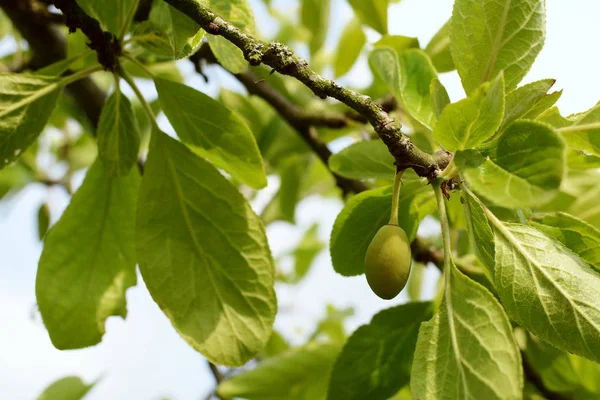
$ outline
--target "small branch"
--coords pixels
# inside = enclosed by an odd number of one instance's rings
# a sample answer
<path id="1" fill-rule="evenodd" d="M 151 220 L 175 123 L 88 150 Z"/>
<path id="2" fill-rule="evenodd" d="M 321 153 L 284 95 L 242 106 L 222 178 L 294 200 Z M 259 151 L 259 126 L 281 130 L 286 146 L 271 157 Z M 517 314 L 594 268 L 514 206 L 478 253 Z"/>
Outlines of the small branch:
<path id="1" fill-rule="evenodd" d="M 119 57 L 122 51 L 120 41 L 110 32 L 103 31 L 99 22 L 85 13 L 74 0 L 54 0 L 55 7 L 62 11 L 66 19 L 66 25 L 69 29 L 69 33 L 73 33 L 79 28 L 91 42 L 87 45 L 96 52 L 98 57 L 98 62 L 108 71 L 114 72 L 119 70 Z"/>
<path id="2" fill-rule="evenodd" d="M 450 158 L 446 152 L 442 152 L 431 155 L 419 149 L 411 142 L 409 138 L 401 133 L 401 125 L 387 114 L 380 106 L 369 97 L 343 87 L 334 81 L 323 78 L 309 67 L 306 61 L 298 57 L 286 46 L 277 42 L 264 43 L 245 33 L 219 16 L 202 3 L 195 0 L 163 0 L 172 6 L 187 15 L 201 26 L 210 34 L 222 36 L 241 49 L 246 60 L 254 67 L 264 63 L 283 75 L 288 75 L 297 79 L 310 89 L 318 96 L 322 98 L 332 97 L 342 102 L 366 118 L 394 157 L 399 168 L 413 168 L 418 175 L 431 177 L 438 170 L 444 169 Z"/>

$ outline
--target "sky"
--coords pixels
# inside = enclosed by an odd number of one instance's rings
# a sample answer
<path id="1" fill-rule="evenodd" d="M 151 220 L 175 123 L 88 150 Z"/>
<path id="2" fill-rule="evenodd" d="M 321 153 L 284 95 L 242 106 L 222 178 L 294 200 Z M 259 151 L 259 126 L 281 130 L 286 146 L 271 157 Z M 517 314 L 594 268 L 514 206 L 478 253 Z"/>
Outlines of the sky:
<path id="1" fill-rule="evenodd" d="M 204 359 L 177 335 L 167 319 L 153 303 L 140 278 L 137 286 L 127 292 L 129 314 L 126 320 L 111 317 L 106 324 L 107 331 L 101 344 L 91 348 L 62 352 L 53 348 L 35 306 L 35 274 L 42 247 L 37 238 L 36 213 L 39 205 L 49 198 L 55 220 L 67 204 L 67 197 L 58 189 L 48 191 L 39 185 L 32 185 L 8 201 L 0 203 L 0 398 L 12 400 L 35 399 L 48 384 L 64 376 L 78 375 L 88 382 L 99 381 L 86 400 L 108 399 L 123 400 L 159 399 L 166 396 L 174 400 L 201 400 L 215 386 Z M 597 17 L 600 13 L 600 2 L 596 0 L 547 0 L 547 34 L 546 43 L 524 83 L 546 78 L 557 78 L 555 89 L 565 89 L 558 104 L 564 115 L 588 109 L 600 99 L 600 54 L 596 49 L 600 31 Z M 377 311 L 407 301 L 403 294 L 392 301 L 382 301 L 371 293 L 364 277 L 344 278 L 333 271 L 327 249 L 318 256 L 308 277 L 297 286 L 276 285 L 280 310 L 275 326 L 292 344 L 299 344 L 310 335 L 316 321 L 324 315 L 327 303 L 339 308 L 352 307 L 356 310 L 347 325 L 349 332 L 367 322 Z M 404 0 L 390 7 L 389 24 L 391 33 L 418 37 L 424 46 L 451 14 L 452 0 Z M 335 217 L 343 205 L 340 200 L 324 200 L 312 197 L 300 203 L 297 210 L 297 226 L 275 222 L 268 229 L 269 242 L 275 256 L 282 254 L 296 244 L 304 231 L 316 221 L 320 223 L 319 236 L 327 242 Z M 195 74 L 190 63 L 182 62 L 180 66 L 190 85 L 214 96 L 221 84 L 239 90 L 239 85 L 224 72 L 212 67 L 207 71 L 211 79 L 209 85 Z M 344 0 L 333 0 L 332 15 L 335 15 L 327 45 L 334 49 L 340 30 L 353 13 Z M 365 57 L 339 83 L 367 84 L 370 80 Z M 440 77 L 454 102 L 464 96 L 457 73 L 446 73 Z M 254 205 L 258 208 L 277 189 L 277 179 L 271 179 L 269 186 Z M 258 21 L 270 21 L 260 0 L 251 0 Z M 282 0 L 273 2 L 282 13 L 294 15 L 293 2 Z M 265 22 L 258 25 L 262 35 L 273 34 L 273 24 Z M 429 221 L 422 226 L 421 233 L 435 232 L 437 227 Z M 142 88 L 149 97 L 156 96 L 152 88 L 146 85 Z M 438 275 L 434 268 L 428 268 L 427 273 L 432 280 Z M 371 43 L 377 40 L 377 33 L 370 31 L 368 36 Z"/>

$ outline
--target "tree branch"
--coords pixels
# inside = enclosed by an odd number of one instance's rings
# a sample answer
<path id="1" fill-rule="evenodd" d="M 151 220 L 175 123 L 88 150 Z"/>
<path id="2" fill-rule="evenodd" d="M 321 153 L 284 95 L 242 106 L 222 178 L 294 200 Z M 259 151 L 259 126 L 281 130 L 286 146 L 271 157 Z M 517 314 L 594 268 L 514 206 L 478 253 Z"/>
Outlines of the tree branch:
<path id="1" fill-rule="evenodd" d="M 201 26 L 210 34 L 222 36 L 241 49 L 247 61 L 254 66 L 265 64 L 281 74 L 292 76 L 309 88 L 318 96 L 322 98 L 332 97 L 342 102 L 366 118 L 386 145 L 396 161 L 396 165 L 400 168 L 413 168 L 419 176 L 430 176 L 447 165 L 451 157 L 448 152 L 439 152 L 433 155 L 424 152 L 415 146 L 408 137 L 402 134 L 400 123 L 392 118 L 376 103 L 369 97 L 343 87 L 334 81 L 323 78 L 309 67 L 306 61 L 298 57 L 286 46 L 277 42 L 264 43 L 245 33 L 230 23 L 226 21 L 200 2 L 193 0 L 163 0 L 172 6 L 187 15 Z"/>
<path id="2" fill-rule="evenodd" d="M 48 19 L 40 18 L 38 13 L 32 9 L 30 1 L 0 0 L 0 7 L 10 19 L 14 26 L 28 43 L 33 53 L 33 57 L 29 66 L 33 69 L 38 69 L 66 58 L 66 42 L 64 37 L 56 27 L 50 25 Z M 100 114 L 105 101 L 106 95 L 102 89 L 98 87 L 90 77 L 86 77 L 67 86 L 66 90 L 82 108 L 93 127 L 97 126 Z"/>

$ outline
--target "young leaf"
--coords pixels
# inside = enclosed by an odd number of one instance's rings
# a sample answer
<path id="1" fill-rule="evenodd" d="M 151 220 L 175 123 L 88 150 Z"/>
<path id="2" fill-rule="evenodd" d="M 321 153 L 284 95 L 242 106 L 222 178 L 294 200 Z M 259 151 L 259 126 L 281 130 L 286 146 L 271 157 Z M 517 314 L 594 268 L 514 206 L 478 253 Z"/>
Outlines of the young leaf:
<path id="1" fill-rule="evenodd" d="M 496 229 L 495 236 L 496 255 L 495 286 L 505 309 L 510 317 L 523 327 L 547 342 L 563 350 L 580 355 L 596 362 L 600 361 L 600 312 L 600 276 L 580 258 L 558 242 L 532 227 L 491 220 Z"/>
<path id="2" fill-rule="evenodd" d="M 255 34 L 255 24 L 253 12 L 248 0 L 208 0 L 210 9 L 213 10 L 224 19 L 243 31 L 249 34 Z M 216 58 L 222 66 L 232 73 L 240 73 L 245 71 L 249 66 L 242 52 L 239 48 L 223 37 L 218 35 L 207 35 L 208 43 Z"/>
<path id="3" fill-rule="evenodd" d="M 433 79 L 437 78 L 436 71 L 428 56 L 420 50 L 416 49 L 409 49 L 398 54 L 399 65 L 400 69 L 400 86 L 399 91 L 401 95 L 400 100 L 412 117 L 416 119 L 428 128 L 432 129 L 438 119 L 433 109 L 430 94 L 430 85 Z"/>
<path id="4" fill-rule="evenodd" d="M 429 90 L 430 90 L 430 96 L 431 104 L 434 114 L 438 118 L 442 115 L 443 111 L 451 102 L 448 93 L 446 89 L 441 83 L 438 78 L 434 78 L 431 82 Z"/>
<path id="5" fill-rule="evenodd" d="M 388 32 L 388 6 L 389 0 L 374 0 L 370 1 L 358 0 L 347 0 L 352 7 L 357 17 L 365 24 L 374 29 L 382 35 L 386 35 Z"/>
<path id="6" fill-rule="evenodd" d="M 218 395 L 224 398 L 245 398 L 255 400 L 277 400 L 281 399 L 292 400 L 325 400 L 330 372 L 340 349 L 338 345 L 310 343 L 305 346 L 287 351 L 259 363 L 256 368 L 244 371 L 221 382 L 217 388 Z"/>
<path id="7" fill-rule="evenodd" d="M 78 377 L 70 376 L 58 380 L 54 382 L 44 390 L 44 391 L 38 398 L 38 400 L 79 400 L 85 397 L 86 394 L 93 388 L 94 384 L 86 384 Z"/>
<path id="8" fill-rule="evenodd" d="M 172 7 L 162 0 L 154 0 L 149 19 L 138 25 L 135 30 L 134 36 L 139 38 L 138 43 L 150 51 L 160 56 L 175 59 L 180 59 L 188 57 L 198 49 L 204 37 L 204 32 L 197 23 L 184 14 Z"/>
<path id="9" fill-rule="evenodd" d="M 502 125 L 506 126 L 518 119 L 534 119 L 540 114 L 552 106 L 558 99 L 562 93 L 561 91 L 555 92 L 548 94 L 547 93 L 556 81 L 553 79 L 546 79 L 527 84 L 516 89 L 510 92 L 506 95 L 506 103 L 504 116 Z"/>
<path id="10" fill-rule="evenodd" d="M 131 104 L 128 98 L 117 89 L 107 100 L 102 110 L 100 117 L 97 131 L 98 143 L 98 155 L 107 171 L 110 176 L 117 177 L 127 175 L 136 162 L 140 145 L 140 135 Z"/>
<path id="11" fill-rule="evenodd" d="M 307 28 L 311 34 L 311 38 L 309 42 L 309 47 L 311 56 L 314 56 L 321 48 L 324 43 L 327 36 L 329 24 L 331 4 L 331 0 L 301 0 L 301 4 L 300 17 L 302 25 Z"/>
<path id="12" fill-rule="evenodd" d="M 437 72 L 442 73 L 452 71 L 456 68 L 453 61 L 450 49 L 450 21 L 447 21 L 426 46 L 425 51 L 430 58 Z"/>
<path id="13" fill-rule="evenodd" d="M 331 156 L 328 163 L 332 171 L 339 175 L 349 179 L 361 179 L 378 178 L 389 179 L 393 178 L 395 171 L 394 160 L 386 146 L 381 140 L 370 140 L 368 141 L 359 141 L 345 148 L 339 152 Z"/>
<path id="14" fill-rule="evenodd" d="M 529 70 L 543 45 L 545 37 L 545 0 L 502 1 L 488 0 L 455 0 L 450 26 L 451 52 L 465 91 L 469 94 L 477 89 L 481 84 L 490 80 L 504 70 L 507 92 L 515 88 Z"/>
<path id="15" fill-rule="evenodd" d="M 100 342 L 105 331 L 105 320 L 113 314 L 125 318 L 127 313 L 125 291 L 136 283 L 134 235 L 136 200 L 140 180 L 138 170 L 132 170 L 128 176 L 118 179 L 109 177 L 100 162 L 96 161 L 90 168 L 82 185 L 73 196 L 69 205 L 57 223 L 47 234 L 36 277 L 36 296 L 39 309 L 54 346 L 59 349 L 73 349 L 91 346 Z"/>
<path id="16" fill-rule="evenodd" d="M 492 143 L 486 156 L 475 150 L 458 151 L 453 159 L 471 187 L 480 194 L 496 204 L 506 208 L 537 207 L 551 200 L 558 192 L 565 170 L 565 147 L 562 140 L 555 131 L 548 126 L 531 121 L 522 120 L 512 123 L 498 139 Z"/>
<path id="17" fill-rule="evenodd" d="M 369 63 L 371 68 L 376 76 L 381 79 L 390 91 L 397 99 L 401 99 L 400 86 L 400 67 L 397 53 L 392 48 L 386 47 L 377 47 L 369 54 Z"/>
<path id="18" fill-rule="evenodd" d="M 16 74 L 0 73 L 0 170 L 8 165 L 27 149 L 37 138 L 45 126 L 55 107 L 60 94 L 59 85 L 60 79 L 56 77 L 28 74 Z"/>
<path id="19" fill-rule="evenodd" d="M 375 315 L 369 324 L 359 327 L 352 335 L 344 346 L 333 368 L 328 391 L 328 400 L 360 400 L 364 399 L 383 400 L 390 398 L 410 381 L 410 369 L 420 324 L 431 317 L 431 308 L 430 303 L 409 303 L 384 310 Z"/>
<path id="20" fill-rule="evenodd" d="M 334 270 L 344 276 L 360 275 L 364 273 L 364 261 L 367 249 L 373 237 L 378 230 L 389 221 L 391 206 L 391 187 L 380 188 L 380 189 L 365 191 L 353 197 L 347 202 L 335 221 L 331 235 L 330 250 Z M 410 241 L 414 239 L 419 222 L 435 208 L 434 200 L 424 184 L 420 181 L 404 182 L 402 187 L 399 202 L 399 224 L 405 231 Z"/>
<path id="21" fill-rule="evenodd" d="M 90 16 L 94 18 L 100 22 L 103 29 L 108 31 L 118 36 L 126 23 L 132 22 L 131 21 L 126 21 L 131 12 L 131 8 L 137 5 L 139 3 L 134 0 L 77 0 L 77 4 Z"/>
<path id="22" fill-rule="evenodd" d="M 555 127 L 566 141 L 569 146 L 575 149 L 579 149 L 596 156 L 600 156 L 600 101 L 595 106 L 582 113 L 572 115 L 566 118 L 561 116 L 557 107 L 553 107 L 538 117 L 539 121 L 548 123 Z"/>
<path id="23" fill-rule="evenodd" d="M 197 153 L 231 174 L 234 178 L 255 188 L 261 188 L 267 185 L 266 177 L 260 153 L 253 135 L 248 128 L 238 116 L 210 97 L 186 85 L 158 78 L 154 79 L 163 111 L 173 126 L 180 139 L 187 144 Z"/>
<path id="24" fill-rule="evenodd" d="M 433 133 L 434 138 L 447 150 L 453 152 L 473 148 L 490 138 L 497 130 L 501 123 L 504 110 L 504 81 L 501 73 L 493 82 L 483 84 L 479 89 L 466 98 L 445 107 L 439 121 L 435 126 Z"/>
<path id="25" fill-rule="evenodd" d="M 494 234 L 486 216 L 485 215 L 481 204 L 468 191 L 464 190 L 461 193 L 468 230 L 469 238 L 475 253 L 485 268 L 488 276 L 492 282 L 494 275 L 495 257 Z"/>
<path id="26" fill-rule="evenodd" d="M 334 71 L 336 78 L 344 75 L 352 68 L 359 56 L 366 42 L 366 36 L 358 20 L 352 18 L 348 23 L 342 32 L 336 53 L 334 64 Z"/>
<path id="27" fill-rule="evenodd" d="M 243 196 L 210 164 L 194 154 L 185 146 L 161 132 L 154 131 L 140 192 L 137 219 L 136 244 L 140 269 L 149 292 L 183 338 L 210 361 L 227 366 L 243 365 L 264 347 L 270 336 L 276 311 L 276 300 L 273 287 L 274 266 L 262 223 Z"/>
<path id="28" fill-rule="evenodd" d="M 487 289 L 465 276 L 451 263 L 449 267 L 450 292 L 445 294 L 437 314 L 429 321 L 422 324 L 418 336 L 411 374 L 411 391 L 415 399 L 518 399 L 522 398 L 523 376 L 520 354 L 512 333 L 512 327 L 501 305 Z"/>
<path id="29" fill-rule="evenodd" d="M 530 224 L 539 230 L 559 241 L 568 248 L 597 270 L 600 271 L 600 231 L 589 224 L 577 218 L 562 212 L 558 212 L 541 215 L 534 215 L 530 221 Z"/>

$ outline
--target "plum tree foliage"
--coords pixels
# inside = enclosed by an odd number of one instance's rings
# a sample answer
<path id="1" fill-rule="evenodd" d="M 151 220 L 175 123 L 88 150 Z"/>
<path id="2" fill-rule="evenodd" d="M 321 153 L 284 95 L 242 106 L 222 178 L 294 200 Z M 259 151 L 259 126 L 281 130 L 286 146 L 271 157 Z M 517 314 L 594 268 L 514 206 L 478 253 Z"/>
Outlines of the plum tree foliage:
<path id="1" fill-rule="evenodd" d="M 553 79 L 521 84 L 545 41 L 545 0 L 454 0 L 453 13 L 428 44 L 389 32 L 388 9 L 396 0 L 347 0 L 354 14 L 342 31 L 337 48 L 329 55 L 324 47 L 332 17 L 330 0 L 298 0 L 297 16 L 280 15 L 268 0 L 262 0 L 280 28 L 273 38 L 261 39 L 249 0 L 0 0 L 0 34 L 27 41 L 2 59 L 0 78 L 0 196 L 8 197 L 34 182 L 65 188 L 72 198 L 62 215 L 49 215 L 52 208 L 43 203 L 38 211 L 39 232 L 44 244 L 35 284 L 38 308 L 53 346 L 62 350 L 90 347 L 102 341 L 108 316 L 127 317 L 126 290 L 137 284 L 137 267 L 153 300 L 183 339 L 209 362 L 218 382 L 211 396 L 223 398 L 314 400 L 445 399 L 600 399 L 600 209 L 597 204 L 600 185 L 600 106 L 565 117 L 555 105 L 562 92 L 552 91 Z M 274 284 L 294 285 L 306 277 L 316 256 L 325 248 L 314 224 L 288 255 L 294 262 L 293 271 L 284 273 L 272 256 L 264 227 L 276 221 L 296 222 L 296 205 L 309 195 L 340 198 L 346 203 L 335 221 L 328 246 L 334 271 L 347 277 L 366 274 L 376 293 L 388 299 L 404 287 L 410 270 L 406 304 L 384 309 L 348 336 L 343 328 L 348 312 L 331 307 L 307 343 L 293 347 L 272 327 L 278 310 Z M 208 64 L 224 70 L 245 87 L 246 94 L 224 88 L 214 98 L 187 85 L 177 66 L 190 61 L 201 76 Z M 39 399 L 81 399 L 93 387 L 76 377 L 66 377 L 47 388 Z M 328 78 L 346 75 L 360 57 L 366 57 L 373 76 L 371 85 L 353 90 Z M 422 302 L 420 291 L 424 267 L 442 270 L 434 299 Z M 457 71 L 466 96 L 453 104 L 437 74 Z M 260 212 L 251 201 L 277 175 L 281 185 Z M 429 238 L 416 235 L 425 217 L 439 222 L 441 234 Z M 177 135 L 166 134 L 156 120 L 162 113 Z M 309 62 L 292 52 L 300 44 L 307 44 Z M 146 98 L 139 87 L 155 87 L 158 98 Z M 75 189 L 72 182 L 77 171 L 85 172 L 83 183 Z M 58 133 L 61 137 L 38 145 L 38 137 Z"/>

